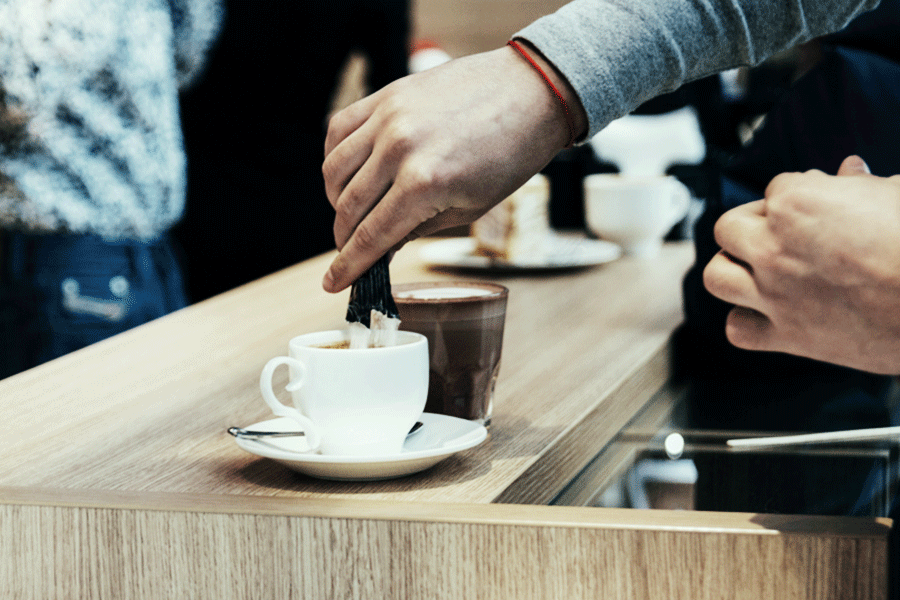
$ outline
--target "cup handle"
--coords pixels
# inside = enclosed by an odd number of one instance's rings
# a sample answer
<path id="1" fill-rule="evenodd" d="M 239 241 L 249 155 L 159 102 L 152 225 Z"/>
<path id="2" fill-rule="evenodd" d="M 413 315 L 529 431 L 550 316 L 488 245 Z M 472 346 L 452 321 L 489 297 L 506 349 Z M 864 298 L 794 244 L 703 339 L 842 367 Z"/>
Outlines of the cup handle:
<path id="1" fill-rule="evenodd" d="M 675 178 L 672 182 L 674 188 L 672 196 L 671 212 L 670 221 L 668 227 L 672 227 L 687 215 L 690 206 L 691 194 L 689 188 Z"/>
<path id="2" fill-rule="evenodd" d="M 298 376 L 287 384 L 285 390 L 293 392 L 301 388 L 306 375 L 307 369 L 302 363 L 292 357 L 282 356 L 269 360 L 263 369 L 260 378 L 260 390 L 265 401 L 275 415 L 292 419 L 299 423 L 303 430 L 311 451 L 317 450 L 321 441 L 321 435 L 319 430 L 311 420 L 295 408 L 284 405 L 275 396 L 272 386 L 272 378 L 276 369 L 282 365 L 288 365 L 296 369 Z"/>

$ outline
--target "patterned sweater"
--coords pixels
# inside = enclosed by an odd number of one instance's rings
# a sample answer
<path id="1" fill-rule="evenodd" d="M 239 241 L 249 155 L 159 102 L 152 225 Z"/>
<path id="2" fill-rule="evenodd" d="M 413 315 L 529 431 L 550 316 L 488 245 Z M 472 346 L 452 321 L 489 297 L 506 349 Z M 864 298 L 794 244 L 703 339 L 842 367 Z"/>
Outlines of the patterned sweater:
<path id="1" fill-rule="evenodd" d="M 182 215 L 185 197 L 185 166 L 178 110 L 178 90 L 197 74 L 221 22 L 221 10 L 218 0 L 3 0 L 0 4 L 0 228 L 95 234 L 105 238 L 150 240 L 160 235 Z"/>

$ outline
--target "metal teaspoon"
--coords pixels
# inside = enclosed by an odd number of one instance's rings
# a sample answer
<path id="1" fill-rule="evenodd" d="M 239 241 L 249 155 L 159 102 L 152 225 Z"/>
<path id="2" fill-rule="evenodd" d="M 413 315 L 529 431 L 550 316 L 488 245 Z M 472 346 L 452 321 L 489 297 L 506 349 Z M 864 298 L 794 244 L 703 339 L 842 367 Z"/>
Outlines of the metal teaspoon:
<path id="1" fill-rule="evenodd" d="M 303 431 L 291 432 L 280 432 L 258 431 L 248 430 L 237 427 L 231 427 L 226 431 L 233 436 L 248 439 L 271 438 L 283 437 L 302 436 L 306 435 Z M 416 422 L 407 435 L 411 435 L 419 430 L 423 426 L 423 422 Z"/>

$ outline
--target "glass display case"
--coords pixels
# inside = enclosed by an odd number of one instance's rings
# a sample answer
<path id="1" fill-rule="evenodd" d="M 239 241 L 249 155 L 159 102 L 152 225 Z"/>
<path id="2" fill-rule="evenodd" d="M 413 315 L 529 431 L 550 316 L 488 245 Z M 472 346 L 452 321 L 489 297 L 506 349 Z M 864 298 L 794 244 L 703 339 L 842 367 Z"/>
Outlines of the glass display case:
<path id="1" fill-rule="evenodd" d="M 885 440 L 751 447 L 732 447 L 726 442 L 733 439 L 783 436 L 784 432 L 696 430 L 687 426 L 684 389 L 666 389 L 658 394 L 597 456 L 555 500 L 554 504 L 645 509 L 701 510 L 791 514 L 886 517 L 900 484 L 900 437 Z"/>

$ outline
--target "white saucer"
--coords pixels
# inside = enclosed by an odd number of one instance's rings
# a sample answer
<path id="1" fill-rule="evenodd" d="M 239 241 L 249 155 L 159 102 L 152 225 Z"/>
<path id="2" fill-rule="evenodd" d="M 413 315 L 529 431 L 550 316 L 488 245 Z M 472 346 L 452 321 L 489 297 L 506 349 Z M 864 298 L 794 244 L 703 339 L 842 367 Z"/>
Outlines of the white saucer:
<path id="1" fill-rule="evenodd" d="M 419 420 L 424 424 L 417 432 L 409 436 L 399 454 L 381 457 L 323 455 L 310 452 L 304 436 L 257 440 L 235 438 L 236 444 L 247 452 L 274 460 L 300 473 L 323 479 L 357 481 L 381 480 L 399 477 L 424 470 L 452 455 L 480 444 L 487 436 L 487 429 L 478 423 L 454 417 L 423 412 Z M 298 424 L 291 419 L 280 417 L 247 426 L 246 429 L 266 431 L 300 431 Z"/>
<path id="2" fill-rule="evenodd" d="M 420 257 L 428 263 L 444 266 L 480 269 L 509 269 L 513 270 L 564 269 L 593 266 L 617 260 L 622 254 L 622 249 L 617 244 L 607 241 L 553 234 L 549 237 L 547 254 L 513 262 L 483 256 L 475 254 L 476 240 L 471 237 L 457 237 L 436 241 L 423 246 L 420 250 Z"/>

